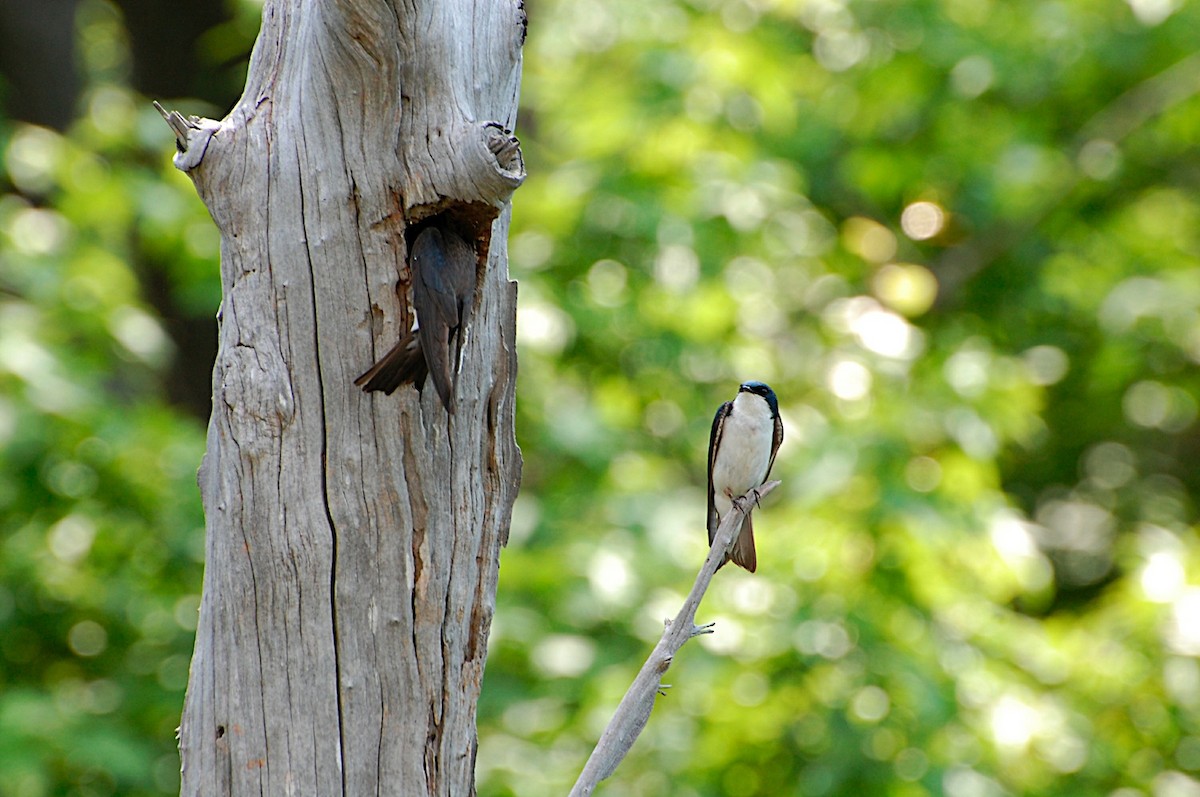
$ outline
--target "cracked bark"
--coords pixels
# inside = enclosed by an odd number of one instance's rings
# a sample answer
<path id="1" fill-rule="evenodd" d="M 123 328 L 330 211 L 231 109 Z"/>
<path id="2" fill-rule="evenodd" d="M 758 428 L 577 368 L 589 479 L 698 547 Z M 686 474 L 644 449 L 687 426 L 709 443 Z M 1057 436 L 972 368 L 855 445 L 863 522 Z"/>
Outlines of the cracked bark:
<path id="1" fill-rule="evenodd" d="M 213 412 L 199 478 L 207 517 L 206 572 L 195 648 L 180 732 L 183 794 L 466 795 L 474 793 L 475 713 L 494 602 L 499 550 L 505 539 L 521 468 L 513 432 L 515 287 L 507 278 L 508 199 L 524 175 L 516 143 L 496 133 L 515 123 L 524 20 L 518 0 L 479 4 L 468 1 L 343 0 L 326 3 L 267 0 L 245 92 L 225 120 L 191 120 L 163 111 L 180 144 L 175 164 L 192 177 L 222 235 L 220 347 L 213 373 Z M 443 213 L 472 229 L 484 269 L 452 418 L 432 390 L 404 386 L 391 396 L 362 393 L 352 381 L 410 328 L 408 226 Z"/>

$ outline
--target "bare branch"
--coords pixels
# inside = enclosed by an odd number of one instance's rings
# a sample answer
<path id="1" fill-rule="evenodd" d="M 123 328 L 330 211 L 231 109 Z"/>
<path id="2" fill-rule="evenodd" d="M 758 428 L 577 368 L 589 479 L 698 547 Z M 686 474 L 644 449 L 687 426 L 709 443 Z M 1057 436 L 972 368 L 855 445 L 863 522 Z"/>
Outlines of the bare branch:
<path id="1" fill-rule="evenodd" d="M 661 680 L 677 652 L 688 639 L 701 634 L 712 633 L 712 623 L 696 627 L 694 620 L 699 605 L 717 569 L 721 565 L 746 514 L 781 482 L 777 480 L 760 485 L 734 501 L 734 507 L 721 522 L 708 555 L 683 606 L 673 620 L 668 620 L 662 636 L 624 696 L 570 793 L 570 797 L 585 797 L 592 794 L 599 782 L 613 773 L 645 727 L 654 704 L 655 695 L 665 688 Z"/>

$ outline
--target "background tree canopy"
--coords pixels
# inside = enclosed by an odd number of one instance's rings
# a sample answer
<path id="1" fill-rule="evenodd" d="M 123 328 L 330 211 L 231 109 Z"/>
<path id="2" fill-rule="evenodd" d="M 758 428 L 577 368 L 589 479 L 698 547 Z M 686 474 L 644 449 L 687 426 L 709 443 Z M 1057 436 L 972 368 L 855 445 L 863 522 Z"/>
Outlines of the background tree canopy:
<path id="1" fill-rule="evenodd" d="M 765 379 L 779 392 L 788 434 L 775 469 L 784 484 L 758 513 L 759 573 L 722 570 L 700 613 L 718 632 L 684 648 L 645 734 L 604 790 L 625 795 L 1200 795 L 1200 424 L 1200 4 L 1171 0 L 531 0 L 520 128 L 530 176 L 515 198 L 511 269 L 520 281 L 518 431 L 527 466 L 501 580 L 480 718 L 480 795 L 563 795 L 669 613 L 676 610 L 704 554 L 704 457 L 712 411 L 747 378 Z M 0 794 L 167 795 L 179 789 L 174 739 L 190 655 L 202 565 L 203 521 L 193 477 L 202 452 L 218 293 L 216 232 L 187 180 L 169 167 L 170 134 L 149 105 L 149 95 L 218 118 L 236 97 L 260 11 L 253 2 L 206 2 L 171 35 L 171 71 L 153 45 L 153 3 L 62 0 L 62 47 L 42 49 L 59 64 L 75 62 L 79 89 L 63 133 L 16 118 L 59 124 L 29 103 L 31 57 L 2 61 L 8 114 L 0 128 Z M 23 31 L 9 3 L 0 32 Z"/>

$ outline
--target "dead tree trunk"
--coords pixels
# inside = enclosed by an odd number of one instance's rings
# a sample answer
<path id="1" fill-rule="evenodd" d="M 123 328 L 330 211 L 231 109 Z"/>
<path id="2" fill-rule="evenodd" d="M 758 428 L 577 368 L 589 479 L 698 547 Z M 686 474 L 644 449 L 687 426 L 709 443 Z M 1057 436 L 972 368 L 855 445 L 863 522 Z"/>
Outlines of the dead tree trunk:
<path id="1" fill-rule="evenodd" d="M 207 449 L 199 474 L 207 521 L 207 562 L 196 644 L 180 732 L 184 795 L 466 795 L 474 793 L 475 715 L 495 594 L 498 562 L 521 472 L 513 430 L 515 287 L 507 278 L 508 198 L 524 176 L 518 152 L 505 133 L 515 122 L 524 21 L 520 0 L 267 0 L 244 95 L 223 121 L 170 119 L 182 144 L 175 163 L 190 174 L 221 232 L 223 302 Z M 456 413 L 448 415 L 434 390 L 403 387 L 391 396 L 357 390 L 353 380 L 401 337 L 412 322 L 408 252 L 415 231 L 434 219 L 468 232 L 479 259 L 479 290 L 455 396 Z"/>

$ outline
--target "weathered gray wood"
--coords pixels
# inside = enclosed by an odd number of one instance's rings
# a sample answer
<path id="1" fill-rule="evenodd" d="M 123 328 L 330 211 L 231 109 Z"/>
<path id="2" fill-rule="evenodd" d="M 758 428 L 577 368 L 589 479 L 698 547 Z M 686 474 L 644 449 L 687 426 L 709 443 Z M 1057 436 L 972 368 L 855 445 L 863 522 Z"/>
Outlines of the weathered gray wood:
<path id="1" fill-rule="evenodd" d="M 712 624 L 697 627 L 694 623 L 696 613 L 716 571 L 722 564 L 749 509 L 781 483 L 776 480 L 762 484 L 736 500 L 716 531 L 708 554 L 685 601 L 674 619 L 666 622 L 663 634 L 626 692 L 588 759 L 570 793 L 570 797 L 586 797 L 592 794 L 599 783 L 615 771 L 647 724 L 655 702 L 655 697 L 664 687 L 661 680 L 680 648 L 692 637 L 712 631 Z"/>
<path id="2" fill-rule="evenodd" d="M 198 474 L 207 518 L 207 563 L 195 649 L 180 733 L 183 795 L 468 795 L 474 791 L 475 713 L 493 608 L 499 555 L 519 481 L 520 459 L 513 432 L 515 287 L 507 278 L 508 199 L 524 175 L 517 151 L 497 144 L 498 129 L 514 126 L 525 19 L 518 0 L 339 0 L 267 0 L 243 98 L 223 121 L 170 119 L 183 148 L 175 163 L 190 174 L 221 232 L 223 304 L 207 450 Z M 362 393 L 352 381 L 409 328 L 406 226 L 436 212 L 457 213 L 475 225 L 487 258 L 457 394 L 457 414 L 448 417 L 434 390 L 404 387 L 391 396 Z"/>

